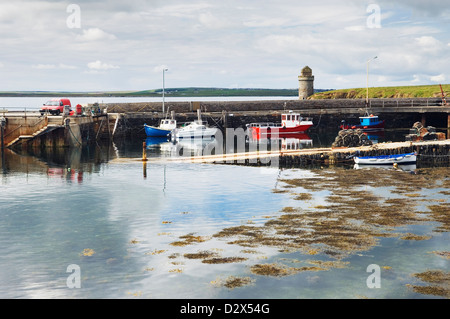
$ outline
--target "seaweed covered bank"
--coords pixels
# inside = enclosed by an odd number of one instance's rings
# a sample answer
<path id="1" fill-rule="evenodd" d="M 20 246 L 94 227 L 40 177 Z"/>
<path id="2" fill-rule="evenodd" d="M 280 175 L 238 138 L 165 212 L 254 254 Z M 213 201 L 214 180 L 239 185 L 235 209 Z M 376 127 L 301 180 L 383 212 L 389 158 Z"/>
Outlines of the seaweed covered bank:
<path id="1" fill-rule="evenodd" d="M 201 235 L 202 241 L 187 241 L 193 234 L 181 236 L 181 241 L 176 241 L 171 244 L 178 247 L 182 241 L 184 254 L 168 252 L 171 263 L 182 263 L 182 259 L 194 259 L 206 264 L 245 263 L 249 276 L 220 277 L 210 282 L 214 286 L 222 286 L 230 289 L 253 284 L 263 277 L 280 277 L 293 276 L 304 272 L 312 273 L 357 267 L 358 259 L 367 256 L 369 251 L 384 245 L 383 240 L 406 242 L 424 242 L 440 238 L 445 241 L 450 230 L 448 191 L 450 187 L 450 170 L 446 168 L 418 169 L 415 174 L 389 169 L 376 169 L 371 172 L 378 179 L 367 179 L 368 171 L 337 169 L 313 170 L 312 175 L 306 178 L 296 178 L 294 172 L 280 180 L 280 185 L 273 189 L 274 193 L 285 194 L 292 199 L 291 205 L 270 216 L 265 216 L 265 221 L 249 221 L 241 225 L 228 227 L 213 234 Z M 413 293 L 450 298 L 450 273 L 444 268 L 417 273 L 412 271 L 408 275 L 403 272 L 414 267 L 389 264 L 388 259 L 372 258 L 373 263 L 378 262 L 385 278 L 405 277 L 403 289 Z M 411 250 L 410 262 L 424 258 L 449 260 L 450 252 L 446 250 L 431 250 L 424 253 L 420 250 Z M 227 249 L 212 248 L 223 241 L 231 247 L 241 247 L 239 256 L 227 256 Z M 264 252 L 271 248 L 287 257 L 264 263 Z M 411 225 L 420 225 L 431 224 L 431 231 L 424 233 L 413 233 Z M 361 297 L 350 291 L 341 291 L 347 297 Z M 325 201 L 317 200 L 323 192 L 327 193 Z M 387 188 L 392 196 L 383 196 Z M 385 292 L 384 297 L 390 297 L 390 292 Z"/>

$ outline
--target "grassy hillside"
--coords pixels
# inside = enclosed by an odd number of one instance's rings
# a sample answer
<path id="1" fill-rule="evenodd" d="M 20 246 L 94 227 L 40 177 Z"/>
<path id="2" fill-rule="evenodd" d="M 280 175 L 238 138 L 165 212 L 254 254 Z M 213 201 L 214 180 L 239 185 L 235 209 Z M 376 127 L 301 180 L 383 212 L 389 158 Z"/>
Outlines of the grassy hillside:
<path id="1" fill-rule="evenodd" d="M 369 98 L 425 98 L 442 97 L 441 90 L 439 85 L 427 85 L 425 86 L 410 86 L 388 87 L 377 87 L 369 88 Z M 353 99 L 366 98 L 367 88 L 355 88 L 351 89 L 343 89 L 317 93 L 310 97 L 312 99 L 326 99 L 349 98 Z M 441 86 L 447 96 L 450 91 L 450 84 L 446 84 Z"/>

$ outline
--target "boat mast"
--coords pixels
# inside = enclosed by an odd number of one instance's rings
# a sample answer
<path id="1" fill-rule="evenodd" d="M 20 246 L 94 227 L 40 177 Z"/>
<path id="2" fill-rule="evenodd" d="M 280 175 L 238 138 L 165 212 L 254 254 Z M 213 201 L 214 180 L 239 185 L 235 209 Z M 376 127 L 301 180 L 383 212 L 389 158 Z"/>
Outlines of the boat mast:
<path id="1" fill-rule="evenodd" d="M 366 95 L 366 114 L 368 117 L 369 111 L 368 113 L 369 101 L 369 63 L 373 60 L 377 59 L 377 56 L 375 56 L 367 61 L 367 78 L 366 82 L 367 86 Z"/>
<path id="2" fill-rule="evenodd" d="M 165 111 L 165 71 L 169 71 L 168 70 L 167 68 L 163 68 L 163 83 L 162 98 L 163 98 L 162 105 L 162 111 L 164 117 Z"/>

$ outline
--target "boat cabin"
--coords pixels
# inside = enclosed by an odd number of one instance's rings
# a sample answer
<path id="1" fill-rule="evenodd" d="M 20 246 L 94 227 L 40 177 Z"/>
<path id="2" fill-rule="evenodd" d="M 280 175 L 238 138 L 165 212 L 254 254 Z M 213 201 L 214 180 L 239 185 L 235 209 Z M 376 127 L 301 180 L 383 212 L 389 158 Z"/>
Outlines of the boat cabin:
<path id="1" fill-rule="evenodd" d="M 360 124 L 365 126 L 374 125 L 379 123 L 379 119 L 378 116 L 370 115 L 371 116 L 360 117 Z"/>
<path id="2" fill-rule="evenodd" d="M 281 119 L 282 123 L 282 127 L 286 127 L 287 128 L 299 126 L 301 121 L 303 120 L 299 113 L 295 113 L 289 112 L 291 113 L 283 114 L 282 113 Z"/>
<path id="3" fill-rule="evenodd" d="M 176 128 L 176 120 L 172 119 L 164 119 L 162 120 L 161 120 L 159 128 L 161 129 L 168 130 L 172 130 Z"/>

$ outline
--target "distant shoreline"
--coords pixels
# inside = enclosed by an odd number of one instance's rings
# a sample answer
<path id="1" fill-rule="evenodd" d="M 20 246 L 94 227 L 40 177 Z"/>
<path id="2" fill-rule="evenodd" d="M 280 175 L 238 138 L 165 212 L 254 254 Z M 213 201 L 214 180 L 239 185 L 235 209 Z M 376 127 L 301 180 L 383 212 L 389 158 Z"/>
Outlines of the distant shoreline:
<path id="1" fill-rule="evenodd" d="M 165 88 L 165 95 L 167 98 L 174 97 L 256 97 L 280 96 L 293 97 L 298 96 L 298 89 L 275 89 L 253 88 L 235 88 L 237 89 L 222 88 L 185 87 L 187 88 Z M 162 97 L 162 89 L 153 89 L 155 90 L 131 91 L 78 92 L 56 91 L 0 91 L 0 97 L 86 97 Z M 439 84 L 437 85 L 401 86 L 393 87 L 369 87 L 369 98 L 438 98 L 443 96 Z M 315 89 L 315 94 L 308 99 L 357 99 L 366 98 L 367 88 L 352 88 L 348 89 Z M 446 97 L 450 91 L 450 84 L 443 84 L 442 87 Z"/>
<path id="2" fill-rule="evenodd" d="M 237 89 L 215 88 L 167 88 L 165 91 L 165 97 L 214 97 L 253 96 L 298 96 L 298 89 L 255 89 L 247 88 Z M 157 90 L 135 91 L 88 92 L 45 91 L 18 91 L 0 92 L 0 97 L 75 97 L 162 97 L 162 89 L 155 89 Z M 325 90 L 317 90 L 321 92 Z"/>

